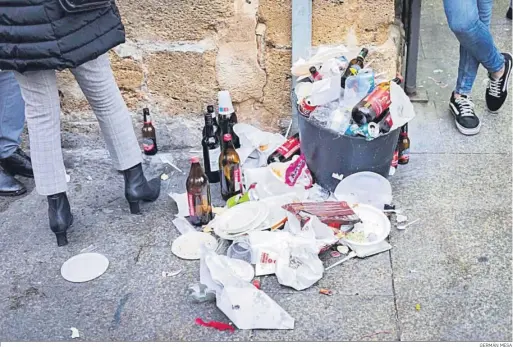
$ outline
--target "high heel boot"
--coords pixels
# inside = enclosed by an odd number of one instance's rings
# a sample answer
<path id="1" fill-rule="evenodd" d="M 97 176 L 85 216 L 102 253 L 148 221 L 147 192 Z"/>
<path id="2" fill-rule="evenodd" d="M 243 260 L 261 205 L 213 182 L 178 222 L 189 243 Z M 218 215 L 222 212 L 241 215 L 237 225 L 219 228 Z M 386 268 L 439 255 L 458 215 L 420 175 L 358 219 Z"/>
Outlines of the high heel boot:
<path id="1" fill-rule="evenodd" d="M 47 197 L 49 209 L 48 207 L 49 222 L 50 228 L 55 234 L 57 239 L 57 246 L 64 246 L 68 244 L 67 235 L 67 231 L 73 223 L 73 216 L 71 212 L 70 205 L 66 194 L 67 193 L 64 192 L 48 196 Z"/>
<path id="2" fill-rule="evenodd" d="M 145 177 L 142 169 L 142 165 L 139 164 L 131 168 L 123 171 L 125 182 L 125 196 L 129 204 L 131 214 L 139 214 L 140 210 L 139 201 L 155 201 L 159 197 L 160 191 L 160 178 L 153 179 L 149 183 Z"/>

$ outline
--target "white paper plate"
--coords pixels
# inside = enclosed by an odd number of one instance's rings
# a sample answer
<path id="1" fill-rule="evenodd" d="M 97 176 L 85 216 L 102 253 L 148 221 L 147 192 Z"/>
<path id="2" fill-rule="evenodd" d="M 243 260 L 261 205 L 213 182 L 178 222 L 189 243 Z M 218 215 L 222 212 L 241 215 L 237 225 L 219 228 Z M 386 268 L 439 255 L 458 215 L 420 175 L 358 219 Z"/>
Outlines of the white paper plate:
<path id="1" fill-rule="evenodd" d="M 209 248 L 215 250 L 217 246 L 217 241 L 212 235 L 202 232 L 189 232 L 180 236 L 173 242 L 171 250 L 177 257 L 188 260 L 195 260 L 200 259 L 201 251 L 201 245 L 205 244 L 204 245 Z"/>
<path id="2" fill-rule="evenodd" d="M 259 218 L 263 211 L 262 211 L 265 206 L 256 202 L 250 201 L 235 206 L 227 210 L 221 217 L 222 219 L 219 224 L 220 228 L 225 231 L 229 233 L 231 232 L 236 233 L 242 231 L 246 229 Z"/>
<path id="3" fill-rule="evenodd" d="M 231 208 L 221 216 L 221 221 L 217 224 L 219 229 L 227 234 L 234 235 L 242 233 L 256 228 L 263 224 L 269 215 L 269 210 L 266 204 L 254 201 L 256 202 L 246 202 Z M 249 216 L 249 212 L 254 213 L 254 215 Z M 245 219 L 245 222 L 240 222 L 241 219 Z M 237 211 L 233 209 L 238 208 Z M 245 205 L 249 205 L 246 208 Z"/>
<path id="4" fill-rule="evenodd" d="M 390 204 L 392 201 L 392 189 L 389 181 L 381 175 L 371 172 L 366 171 L 353 174 L 343 179 L 337 186 L 335 190 L 334 195 L 338 201 L 345 201 L 350 204 L 355 203 L 359 203 L 371 205 L 381 210 L 384 208 L 384 204 Z"/>
<path id="5" fill-rule="evenodd" d="M 391 224 L 388 218 L 382 211 L 372 206 L 363 204 L 357 204 L 351 207 L 360 218 L 362 221 L 361 226 L 365 235 L 367 236 L 371 233 L 375 233 L 375 239 L 371 242 L 355 242 L 344 238 L 343 242 L 348 244 L 349 246 L 353 245 L 360 246 L 370 246 L 378 244 L 387 238 L 390 233 L 391 228 Z M 354 228 L 360 227 L 358 224 Z"/>
<path id="6" fill-rule="evenodd" d="M 67 260 L 61 267 L 61 274 L 64 279 L 68 281 L 77 283 L 90 281 L 102 275 L 107 269 L 109 265 L 109 260 L 104 255 L 96 253 L 81 253 Z"/>

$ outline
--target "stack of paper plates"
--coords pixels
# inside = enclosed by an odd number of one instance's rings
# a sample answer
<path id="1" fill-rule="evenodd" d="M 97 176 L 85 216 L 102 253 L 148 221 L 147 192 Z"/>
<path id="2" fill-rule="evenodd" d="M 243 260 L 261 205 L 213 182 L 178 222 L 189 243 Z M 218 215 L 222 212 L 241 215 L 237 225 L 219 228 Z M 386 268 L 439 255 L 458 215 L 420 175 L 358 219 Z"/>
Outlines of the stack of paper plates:
<path id="1" fill-rule="evenodd" d="M 229 209 L 221 215 L 215 231 L 218 236 L 224 239 L 232 240 L 237 237 L 245 234 L 250 231 L 258 229 L 267 219 L 269 215 L 269 210 L 266 204 L 259 202 L 246 202 Z"/>

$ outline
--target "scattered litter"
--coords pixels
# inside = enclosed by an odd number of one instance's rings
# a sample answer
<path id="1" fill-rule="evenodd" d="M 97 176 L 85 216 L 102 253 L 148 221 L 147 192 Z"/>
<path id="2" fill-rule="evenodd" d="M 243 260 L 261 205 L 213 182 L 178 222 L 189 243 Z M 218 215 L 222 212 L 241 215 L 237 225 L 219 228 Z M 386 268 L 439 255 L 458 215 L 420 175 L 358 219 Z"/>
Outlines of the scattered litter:
<path id="1" fill-rule="evenodd" d="M 400 225 L 398 223 L 397 228 L 399 230 L 406 230 L 407 228 L 408 227 L 415 223 L 416 223 L 421 220 L 419 219 L 416 220 L 409 223 Z"/>
<path id="2" fill-rule="evenodd" d="M 235 328 L 231 325 L 226 323 L 214 321 L 206 322 L 204 321 L 200 318 L 196 318 L 195 322 L 199 325 L 207 327 L 211 327 L 216 329 L 220 331 L 224 331 L 229 330 L 232 334 L 235 330 Z"/>
<path id="3" fill-rule="evenodd" d="M 169 176 L 165 173 L 163 173 L 160 177 L 162 181 L 165 181 L 169 179 Z"/>
<path id="4" fill-rule="evenodd" d="M 180 270 L 173 271 L 171 272 L 167 272 L 163 271 L 162 273 L 162 277 L 172 277 L 176 276 L 182 272 L 181 268 Z"/>
<path id="5" fill-rule="evenodd" d="M 334 193 L 335 198 L 339 201 L 345 201 L 350 204 L 355 203 L 361 203 L 371 205 L 382 211 L 385 204 L 390 204 L 392 201 L 392 188 L 390 182 L 382 176 L 373 172 L 363 171 L 349 176 L 342 180 L 337 186 Z"/>
<path id="6" fill-rule="evenodd" d="M 244 261 L 250 264 L 251 264 L 252 260 L 252 250 L 250 245 L 248 241 L 246 240 L 239 240 L 241 239 L 234 241 L 227 251 L 227 256 L 230 258 Z"/>
<path id="7" fill-rule="evenodd" d="M 167 164 L 174 168 L 176 170 L 183 174 L 184 172 L 174 164 L 171 161 L 168 157 L 167 155 L 160 155 L 160 160 L 161 158 L 162 163 Z"/>
<path id="8" fill-rule="evenodd" d="M 341 254 L 345 255 L 349 253 L 350 250 L 349 247 L 348 247 L 344 245 L 339 245 L 341 246 L 337 246 L 337 251 Z"/>
<path id="9" fill-rule="evenodd" d="M 66 172 L 65 177 L 66 175 L 66 182 L 69 183 L 71 179 L 70 174 L 69 176 Z"/>
<path id="10" fill-rule="evenodd" d="M 353 209 L 362 221 L 355 224 L 353 229 L 345 234 L 341 243 L 346 244 L 350 247 L 357 246 L 371 246 L 379 243 L 387 238 L 391 229 L 391 224 L 389 220 L 383 212 L 372 206 L 363 204 L 356 205 L 353 205 Z"/>
<path id="11" fill-rule="evenodd" d="M 71 337 L 72 339 L 79 338 L 80 338 L 80 334 L 78 329 L 74 327 L 71 327 L 70 329 L 72 333 Z"/>
<path id="12" fill-rule="evenodd" d="M 416 311 L 420 311 L 421 309 L 421 305 L 420 304 L 416 304 L 415 307 Z"/>
<path id="13" fill-rule="evenodd" d="M 178 212 L 176 216 L 179 217 L 185 217 L 189 216 L 189 209 L 187 197 L 187 193 L 178 194 L 172 192 L 168 194 L 176 203 L 178 208 Z"/>
<path id="14" fill-rule="evenodd" d="M 200 263 L 200 282 L 216 292 L 216 302 L 217 306 L 234 324 L 238 329 L 294 329 L 294 319 L 266 294 L 261 290 L 257 289 L 253 284 L 245 282 L 230 271 L 225 256 L 224 258 L 204 248 Z"/>
<path id="15" fill-rule="evenodd" d="M 444 70 L 440 69 L 436 69 L 432 71 L 434 72 L 432 73 L 438 74 L 443 73 Z"/>
<path id="16" fill-rule="evenodd" d="M 182 259 L 191 260 L 195 260 L 200 259 L 201 252 L 201 248 L 203 245 L 210 249 L 215 250 L 217 247 L 217 240 L 212 236 L 210 234 L 197 232 L 190 232 L 183 234 L 173 241 L 171 249 L 172 253 L 178 257 Z"/>
<path id="17" fill-rule="evenodd" d="M 344 177 L 344 175 L 342 174 L 333 173 L 332 176 L 333 178 L 341 181 Z"/>
<path id="18" fill-rule="evenodd" d="M 230 170 L 230 181 L 221 181 L 225 207 L 214 207 L 210 204 L 200 212 L 214 216 L 200 228 L 193 227 L 185 217 L 189 216 L 188 195 L 169 193 L 178 205 L 178 213 L 173 222 L 181 234 L 173 243 L 171 252 L 185 259 L 200 259 L 200 283 L 190 284 L 187 298 L 196 303 L 215 301 L 218 308 L 233 324 L 196 320 L 197 324 L 222 330 L 247 329 L 294 329 L 295 320 L 261 289 L 261 279 L 254 276 L 275 275 L 280 284 L 300 291 L 315 286 L 327 270 L 351 259 L 368 257 L 390 250 L 391 246 L 386 240 L 390 233 L 392 212 L 396 214 L 397 228 L 408 221 L 392 203 L 392 188 L 385 176 L 409 161 L 409 143 L 407 124 L 416 115 L 413 106 L 400 84 L 402 76 L 390 81 L 389 76 L 370 68 L 372 61 L 365 62 L 369 49 L 362 49 L 359 55 L 341 47 L 317 47 L 310 59 L 295 62 L 290 72 L 300 78 L 291 95 L 301 115 L 299 121 L 301 132 L 284 136 L 266 132 L 248 124 L 238 123 L 232 106 L 218 100 L 220 141 L 226 132 L 231 133 L 239 160 L 238 168 L 222 167 Z M 343 154 L 343 162 L 319 164 L 318 159 L 335 147 L 325 142 L 325 138 L 336 133 L 351 150 Z M 214 138 L 208 116 L 214 107 L 210 104 L 204 132 L 207 139 Z M 400 141 L 387 141 L 391 132 L 400 133 Z M 160 160 L 176 168 L 171 157 L 161 156 Z M 334 295 L 331 289 L 317 288 L 322 295 Z M 307 129 L 313 126 L 321 132 L 312 137 Z M 162 277 L 168 277 L 175 273 L 162 272 Z M 383 137 L 372 145 L 367 142 Z M 385 331 L 364 337 L 390 333 Z M 443 88 L 444 84 L 430 78 Z M 371 152 L 372 146 L 381 150 Z M 347 156 L 361 156 L 367 158 L 352 158 Z M 162 175 L 161 180 L 170 178 Z"/>
<path id="19" fill-rule="evenodd" d="M 411 269 L 408 271 L 411 273 L 417 273 L 418 271 Z"/>
<path id="20" fill-rule="evenodd" d="M 91 176 L 87 176 L 86 178 L 88 181 L 92 181 L 92 177 Z"/>
<path id="21" fill-rule="evenodd" d="M 397 223 L 402 223 L 407 222 L 408 218 L 407 216 L 398 214 L 397 213 L 396 218 Z"/>
<path id="22" fill-rule="evenodd" d="M 357 257 L 361 258 L 365 258 L 371 256 L 390 250 L 393 247 L 385 241 L 381 241 L 380 243 L 373 245 L 367 246 L 363 246 L 351 245 L 352 250 L 346 257 L 339 261 L 325 268 L 325 272 L 326 271 L 351 259 Z"/>
<path id="23" fill-rule="evenodd" d="M 307 244 L 299 238 L 291 244 L 289 243 L 289 248 L 279 254 L 276 264 L 276 275 L 278 282 L 282 285 L 288 286 L 298 290 L 303 290 L 310 287 L 322 278 L 324 270 L 324 266 L 318 256 L 318 250 L 313 243 Z"/>
<path id="24" fill-rule="evenodd" d="M 326 289 L 320 289 L 319 293 L 325 295 L 330 296 L 334 295 L 333 294 L 332 290 Z"/>
<path id="25" fill-rule="evenodd" d="M 188 287 L 188 298 L 193 302 L 198 303 L 211 302 L 216 300 L 216 296 L 215 291 L 211 290 L 209 290 L 207 286 L 203 284 L 199 283 L 195 283 L 197 284 L 193 284 Z"/>
<path id="26" fill-rule="evenodd" d="M 109 260 L 104 255 L 96 253 L 81 253 L 65 261 L 61 268 L 61 274 L 64 279 L 70 282 L 80 283 L 90 281 L 101 276 L 107 269 L 109 265 Z"/>
<path id="27" fill-rule="evenodd" d="M 192 224 L 184 218 L 182 217 L 178 217 L 173 220 L 173 224 L 182 235 L 191 232 L 196 232 L 196 230 Z"/>
<path id="28" fill-rule="evenodd" d="M 438 85 L 441 86 L 439 87 L 443 89 L 449 86 L 445 83 L 437 80 L 434 78 L 430 76 L 428 78 L 434 82 Z"/>

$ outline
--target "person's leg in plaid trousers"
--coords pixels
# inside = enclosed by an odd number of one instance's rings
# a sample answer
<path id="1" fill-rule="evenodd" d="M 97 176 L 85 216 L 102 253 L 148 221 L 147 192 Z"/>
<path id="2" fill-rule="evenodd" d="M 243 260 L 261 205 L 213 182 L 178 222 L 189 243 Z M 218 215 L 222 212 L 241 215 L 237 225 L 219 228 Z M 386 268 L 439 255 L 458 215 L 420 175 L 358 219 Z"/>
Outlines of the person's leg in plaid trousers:
<path id="1" fill-rule="evenodd" d="M 15 73 L 26 105 L 26 116 L 29 132 L 31 154 L 37 191 L 42 195 L 48 196 L 51 229 L 57 234 L 64 233 L 73 221 L 65 193 L 67 189 L 66 176 L 62 154 L 60 128 L 60 104 L 55 71 L 50 70 Z M 149 201 L 157 200 L 160 188 L 155 184 L 148 185 L 142 173 L 142 155 L 134 131 L 131 118 L 114 78 L 107 55 L 103 55 L 71 70 L 93 110 L 97 118 L 115 168 L 125 173 L 125 194 L 130 203 L 133 214 L 138 212 L 138 202 L 142 200 Z M 66 216 L 59 216 L 52 221 L 52 211 L 61 209 Z M 60 243 L 67 244 L 63 235 Z"/>

